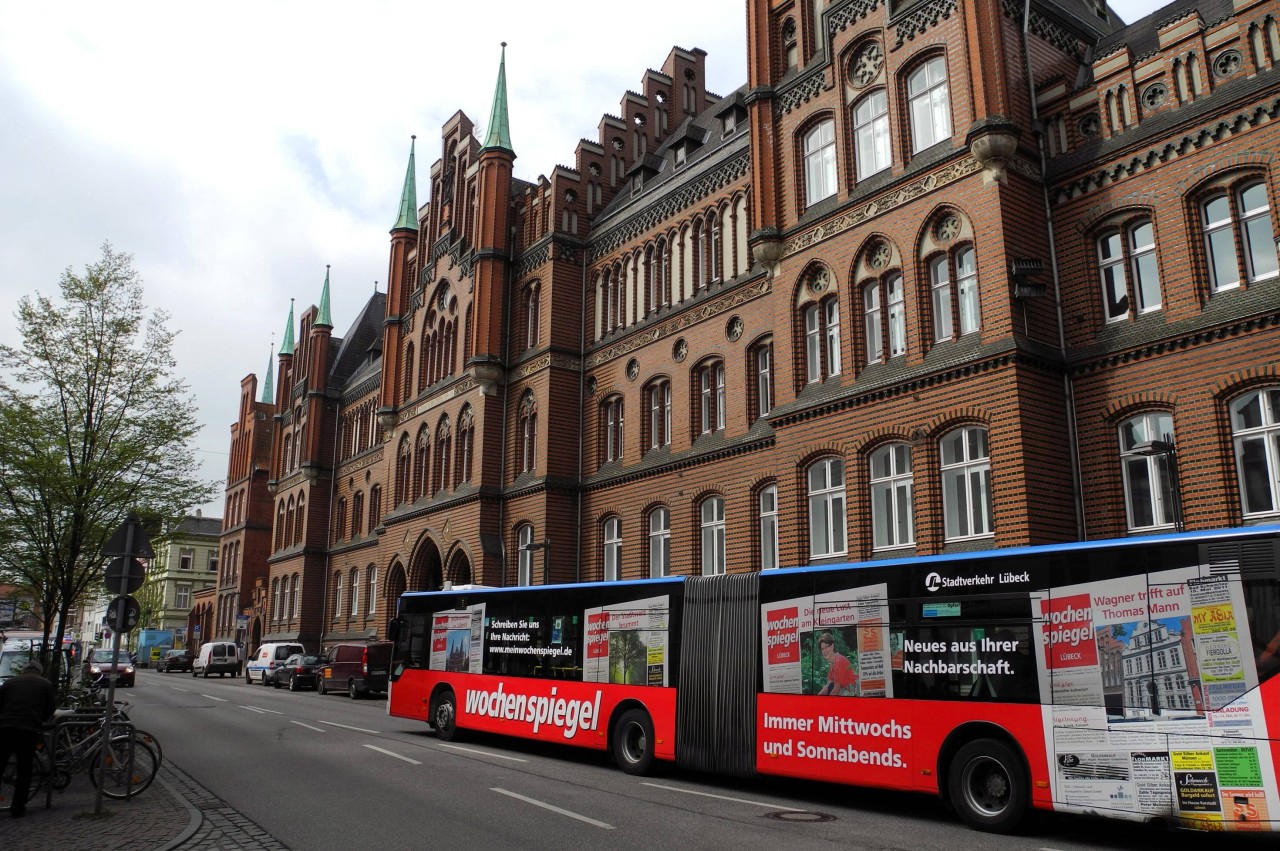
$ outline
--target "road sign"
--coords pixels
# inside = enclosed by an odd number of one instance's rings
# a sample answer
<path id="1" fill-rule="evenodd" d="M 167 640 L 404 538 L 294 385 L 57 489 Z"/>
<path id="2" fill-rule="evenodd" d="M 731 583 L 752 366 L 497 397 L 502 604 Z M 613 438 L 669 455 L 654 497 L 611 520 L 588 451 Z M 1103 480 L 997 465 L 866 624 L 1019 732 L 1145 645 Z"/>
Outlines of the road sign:
<path id="1" fill-rule="evenodd" d="M 138 600 L 132 596 L 125 595 L 114 598 L 108 605 L 105 620 L 113 628 L 119 627 L 125 631 L 130 631 L 136 626 L 140 618 L 141 608 Z M 121 612 L 123 608 L 123 623 L 120 622 Z"/>
<path id="2" fill-rule="evenodd" d="M 199 635 L 201 632 L 201 624 L 195 624 L 192 629 L 194 635 Z"/>
<path id="3" fill-rule="evenodd" d="M 112 560 L 107 567 L 105 578 L 105 585 L 107 590 L 119 595 L 131 593 L 141 588 L 145 579 L 145 569 L 141 562 L 134 558 L 129 558 L 121 556 Z"/>
<path id="4" fill-rule="evenodd" d="M 137 557 L 151 559 L 155 558 L 155 554 L 149 542 L 149 536 L 140 518 L 131 513 L 103 547 L 103 555 L 114 556 Z"/>

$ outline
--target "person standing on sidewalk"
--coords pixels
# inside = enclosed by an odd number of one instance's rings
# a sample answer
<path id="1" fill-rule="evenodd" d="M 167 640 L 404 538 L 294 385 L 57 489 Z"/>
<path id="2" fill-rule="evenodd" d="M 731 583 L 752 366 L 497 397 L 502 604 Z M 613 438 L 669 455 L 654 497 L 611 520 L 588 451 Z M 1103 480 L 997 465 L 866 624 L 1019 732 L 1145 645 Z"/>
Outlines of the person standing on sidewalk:
<path id="1" fill-rule="evenodd" d="M 43 676 L 43 666 L 34 660 L 26 665 L 21 675 L 8 680 L 0 686 L 0 766 L 5 766 L 11 754 L 16 755 L 17 769 L 13 800 L 10 807 L 10 814 L 16 818 L 24 816 L 31 783 L 34 756 L 43 725 L 53 714 L 56 707 L 56 693 L 52 683 Z"/>

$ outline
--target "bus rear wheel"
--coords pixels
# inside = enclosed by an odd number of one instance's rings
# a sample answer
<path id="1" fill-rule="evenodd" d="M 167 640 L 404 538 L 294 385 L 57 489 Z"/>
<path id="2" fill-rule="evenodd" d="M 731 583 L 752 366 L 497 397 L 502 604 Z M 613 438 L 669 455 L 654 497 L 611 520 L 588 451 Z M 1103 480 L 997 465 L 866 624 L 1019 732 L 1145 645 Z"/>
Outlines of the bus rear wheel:
<path id="1" fill-rule="evenodd" d="M 961 819 L 972 828 L 994 833 L 1005 834 L 1013 832 L 1023 819 L 1028 805 L 1028 789 L 1022 764 L 1016 753 L 1004 743 L 990 739 L 980 739 L 968 743 L 960 748 L 950 765 L 948 776 L 949 797 Z"/>
<path id="2" fill-rule="evenodd" d="M 625 772 L 632 775 L 643 775 L 648 773 L 652 766 L 654 737 L 652 721 L 645 710 L 632 708 L 626 711 L 619 717 L 613 728 L 611 739 L 611 746 L 615 763 Z"/>
<path id="3" fill-rule="evenodd" d="M 452 690 L 446 690 L 437 696 L 432 704 L 430 716 L 438 738 L 443 741 L 453 741 L 458 735 L 458 730 L 456 726 L 456 699 Z"/>

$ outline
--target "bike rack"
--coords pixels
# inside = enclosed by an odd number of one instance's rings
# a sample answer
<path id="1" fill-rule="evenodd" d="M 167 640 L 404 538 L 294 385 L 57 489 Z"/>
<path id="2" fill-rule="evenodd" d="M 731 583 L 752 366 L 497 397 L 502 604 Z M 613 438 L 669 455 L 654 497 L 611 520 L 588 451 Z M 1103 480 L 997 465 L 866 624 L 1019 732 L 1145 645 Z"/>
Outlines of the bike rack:
<path id="1" fill-rule="evenodd" d="M 61 711 L 55 714 L 54 724 L 46 725 L 44 741 L 48 770 L 46 781 L 46 809 L 51 809 L 54 787 L 54 781 L 58 767 L 56 756 L 57 733 L 61 728 L 72 727 L 100 727 L 105 719 L 102 711 Z M 118 712 L 111 722 L 113 739 L 117 730 L 131 737 L 137 730 L 132 722 L 121 717 Z M 132 774 L 133 748 L 129 747 L 130 763 L 127 767 L 129 774 Z M 132 783 L 126 789 L 125 801 L 130 800 L 132 796 Z M 90 772 L 98 769 L 95 765 L 87 767 Z M 94 735 L 101 735 L 100 728 Z"/>

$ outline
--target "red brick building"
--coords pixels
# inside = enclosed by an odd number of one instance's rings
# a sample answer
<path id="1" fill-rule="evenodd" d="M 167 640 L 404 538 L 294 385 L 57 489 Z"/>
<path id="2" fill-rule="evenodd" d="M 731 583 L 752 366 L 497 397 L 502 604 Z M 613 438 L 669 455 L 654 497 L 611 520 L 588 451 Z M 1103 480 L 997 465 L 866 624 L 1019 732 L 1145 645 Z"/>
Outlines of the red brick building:
<path id="1" fill-rule="evenodd" d="M 234 429 L 225 545 L 228 605 L 252 616 L 248 637 L 318 643 L 383 634 L 400 591 L 469 582 L 500 585 L 734 571 L 1233 525 L 1280 520 L 1280 283 L 1276 255 L 1280 2 L 1182 1 L 1130 26 L 1093 0 L 749 1 L 747 81 L 723 96 L 705 91 L 703 51 L 675 48 L 577 147 L 572 164 L 530 182 L 515 177 L 504 65 L 484 140 L 461 112 L 445 124 L 420 208 L 413 148 L 391 239 L 387 294 L 375 294 L 341 338 L 333 336 L 327 275 L 319 304 L 302 312 L 277 358 L 273 405 L 253 402 Z M 267 547 L 247 539 L 270 526 Z"/>

